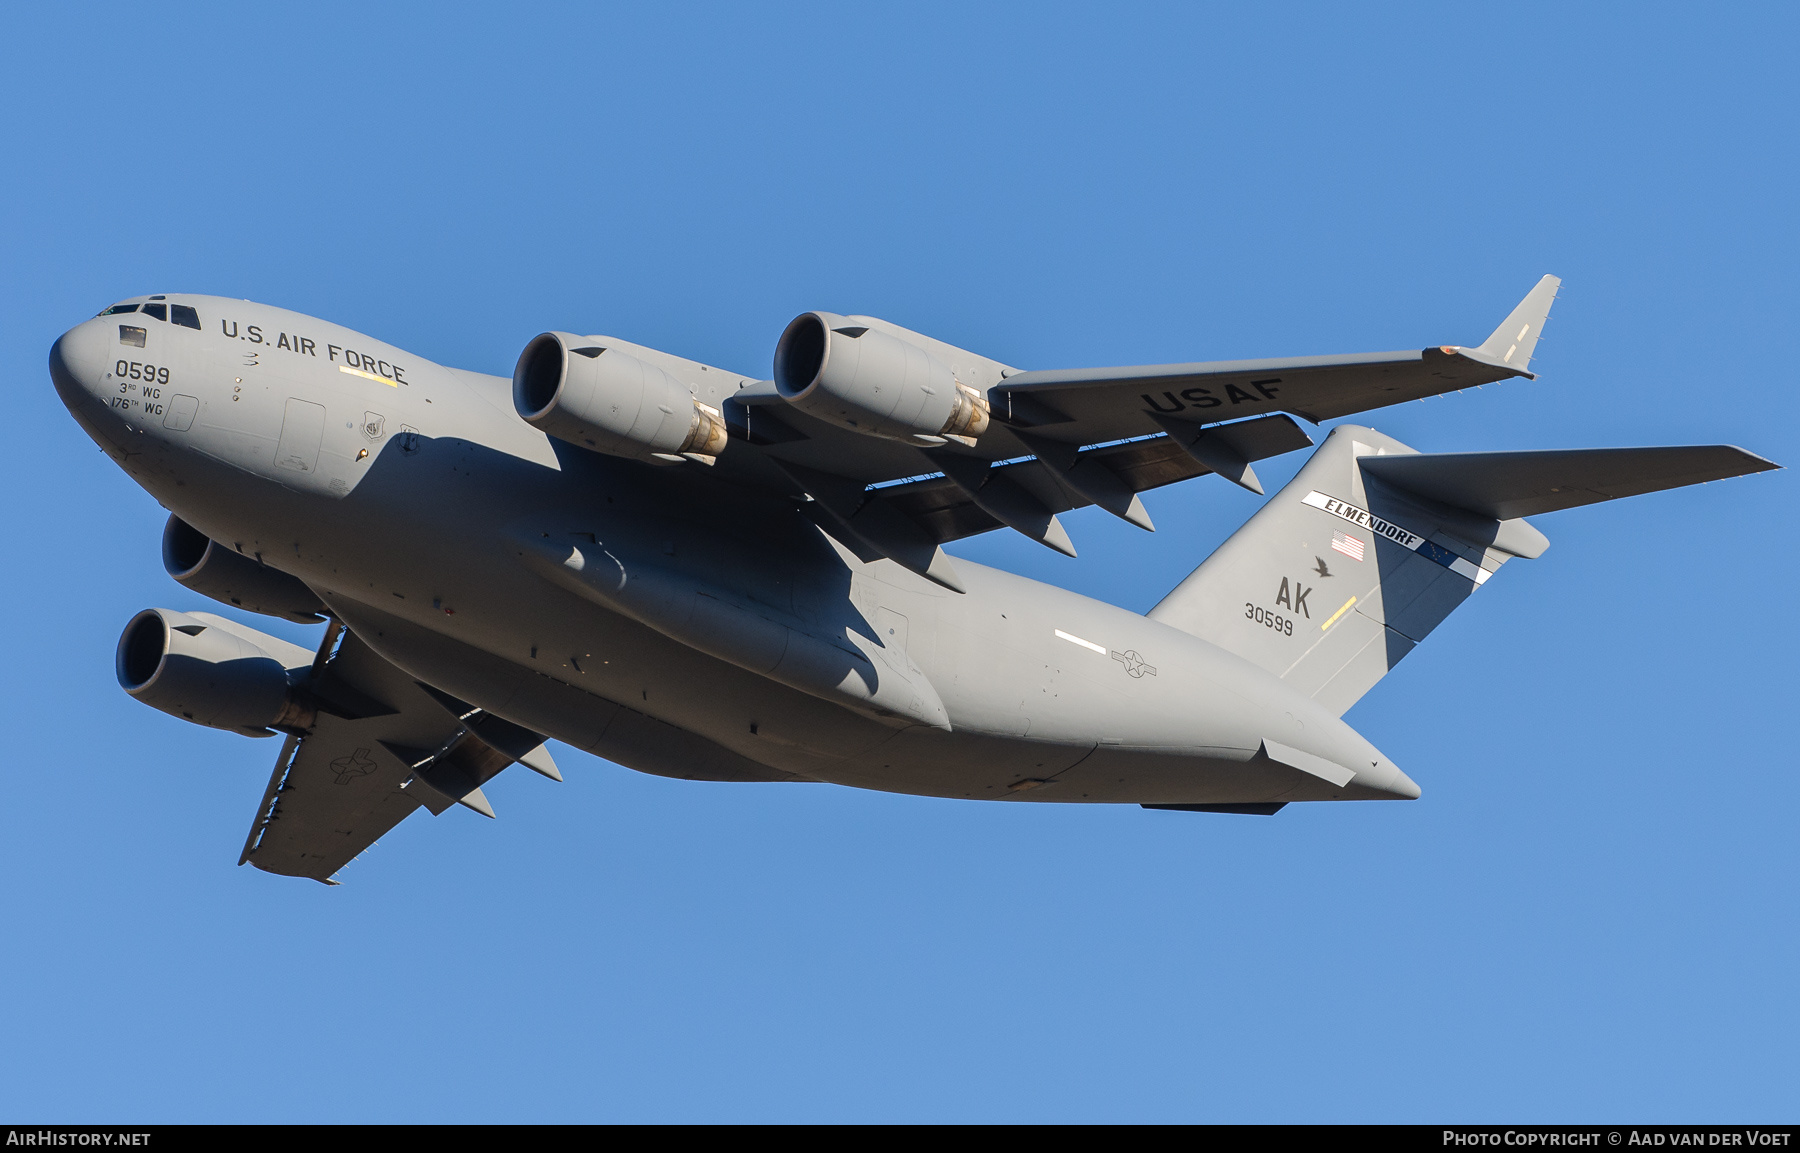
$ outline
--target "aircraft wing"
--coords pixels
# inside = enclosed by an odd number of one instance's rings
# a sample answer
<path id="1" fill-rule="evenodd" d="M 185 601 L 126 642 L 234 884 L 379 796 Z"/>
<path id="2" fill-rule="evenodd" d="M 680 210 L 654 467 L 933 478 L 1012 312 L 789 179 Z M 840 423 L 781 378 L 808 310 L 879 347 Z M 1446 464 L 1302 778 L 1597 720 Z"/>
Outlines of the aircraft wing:
<path id="1" fill-rule="evenodd" d="M 1533 377 L 1528 366 L 1561 280 L 1545 275 L 1482 345 L 1341 356 L 1022 372 L 961 352 L 963 359 L 983 362 L 999 380 L 987 390 L 993 421 L 977 441 L 932 447 L 907 445 L 838 428 L 787 406 L 771 381 L 741 389 L 722 406 L 733 436 L 758 447 L 758 463 L 773 464 L 775 481 L 806 497 L 815 521 L 866 561 L 886 557 L 954 590 L 962 587 L 940 544 L 1007 526 L 1072 557 L 1076 551 L 1057 514 L 1095 504 L 1143 528 L 1153 529 L 1137 493 L 1213 471 L 1260 494 L 1252 462 L 1312 444 L 1288 413 L 1314 422 L 1513 377 Z M 930 341 L 874 318 L 856 317 L 857 323 L 886 327 L 908 339 Z"/>
<path id="2" fill-rule="evenodd" d="M 1013 373 L 989 393 L 995 408 L 1011 425 L 1049 429 L 1068 424 L 1080 429 L 1089 442 L 1153 433 L 1157 414 L 1204 423 L 1272 411 L 1287 411 L 1315 422 L 1514 377 L 1534 377 L 1527 367 L 1561 280 L 1545 275 L 1480 347 L 1446 346 L 1413 350 L 1330 356 Z"/>
<path id="3" fill-rule="evenodd" d="M 416 682 L 373 652 L 353 634 L 334 623 L 318 652 L 308 690 L 318 703 L 317 719 L 305 733 L 287 737 L 239 861 L 269 872 L 336 884 L 333 875 L 419 807 L 438 815 L 458 803 L 491 817 L 495 814 L 479 787 L 517 759 L 540 773 L 561 780 L 540 736 Z"/>

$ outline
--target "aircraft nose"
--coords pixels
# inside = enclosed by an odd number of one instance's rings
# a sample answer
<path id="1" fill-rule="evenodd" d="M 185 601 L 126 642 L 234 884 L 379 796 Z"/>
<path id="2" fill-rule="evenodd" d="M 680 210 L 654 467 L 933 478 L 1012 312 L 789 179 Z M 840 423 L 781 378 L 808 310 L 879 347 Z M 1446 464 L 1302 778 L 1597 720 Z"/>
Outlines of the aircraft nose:
<path id="1" fill-rule="evenodd" d="M 67 331 L 53 344 L 49 357 L 49 370 L 54 385 L 67 406 L 72 408 L 99 394 L 108 351 L 103 326 L 91 319 Z"/>

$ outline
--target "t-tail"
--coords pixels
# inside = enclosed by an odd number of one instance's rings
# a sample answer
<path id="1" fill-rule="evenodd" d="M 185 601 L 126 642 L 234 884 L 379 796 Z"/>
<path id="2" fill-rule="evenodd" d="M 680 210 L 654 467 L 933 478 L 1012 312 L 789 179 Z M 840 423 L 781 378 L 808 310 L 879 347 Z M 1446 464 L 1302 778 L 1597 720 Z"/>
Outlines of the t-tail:
<path id="1" fill-rule="evenodd" d="M 1550 543 L 1524 516 L 1780 467 L 1732 445 L 1425 455 L 1372 429 L 1346 424 L 1335 428 L 1298 475 L 1157 606 L 1149 616 L 1249 659 L 1341 715 L 1510 559 L 1539 557 Z"/>

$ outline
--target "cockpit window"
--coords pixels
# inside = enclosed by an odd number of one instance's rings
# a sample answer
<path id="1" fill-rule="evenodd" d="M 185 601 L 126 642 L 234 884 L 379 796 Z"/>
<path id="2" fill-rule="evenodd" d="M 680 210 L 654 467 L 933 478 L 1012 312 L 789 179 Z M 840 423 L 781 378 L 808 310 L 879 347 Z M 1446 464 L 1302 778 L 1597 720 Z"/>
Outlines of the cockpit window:
<path id="1" fill-rule="evenodd" d="M 198 330 L 202 328 L 196 310 L 192 307 L 173 303 L 170 307 L 170 318 L 172 323 Z"/>
<path id="2" fill-rule="evenodd" d="M 109 316 L 136 312 L 139 306 L 136 304 L 122 304 L 113 306 L 99 314 L 101 316 Z"/>
<path id="3" fill-rule="evenodd" d="M 159 320 L 163 321 L 167 321 L 166 306 L 162 304 L 147 304 L 142 305 L 142 312 L 152 316 Z"/>

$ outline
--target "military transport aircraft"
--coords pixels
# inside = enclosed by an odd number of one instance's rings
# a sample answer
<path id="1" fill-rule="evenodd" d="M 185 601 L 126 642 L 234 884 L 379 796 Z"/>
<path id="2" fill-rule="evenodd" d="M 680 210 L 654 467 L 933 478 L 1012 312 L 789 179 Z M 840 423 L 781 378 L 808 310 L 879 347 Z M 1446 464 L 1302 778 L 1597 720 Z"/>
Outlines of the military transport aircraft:
<path id="1" fill-rule="evenodd" d="M 548 331 L 527 344 L 511 380 L 445 367 L 333 323 L 237 299 L 165 293 L 122 301 L 57 339 L 48 361 L 55 386 L 82 429 L 168 510 L 163 564 L 185 588 L 247 611 L 329 625 L 315 653 L 210 613 L 148 608 L 128 622 L 116 651 L 117 679 L 129 695 L 174 717 L 251 736 L 286 735 L 238 863 L 324 882 L 415 809 L 494 812 L 481 786 L 514 762 L 559 781 L 549 737 L 631 768 L 687 780 L 829 783 L 948 798 L 1136 805 L 1217 813 L 1271 814 L 1290 801 L 1416 799 L 1420 787 L 1340 716 L 1512 557 L 1538 558 L 1549 543 L 1525 516 L 1778 467 L 1729 445 L 1431 455 L 1352 423 L 1336 426 L 1294 478 L 1146 616 L 950 556 L 943 544 L 1004 527 L 1074 556 L 1060 513 L 1092 504 L 1149 531 L 1140 492 L 1211 473 L 1261 494 L 1253 462 L 1313 445 L 1301 425 L 1532 373 L 1527 368 L 1560 281 L 1546 275 L 1483 344 L 1357 355 L 1026 372 L 873 317 L 805 312 L 781 333 L 766 380 L 611 338 Z"/>

